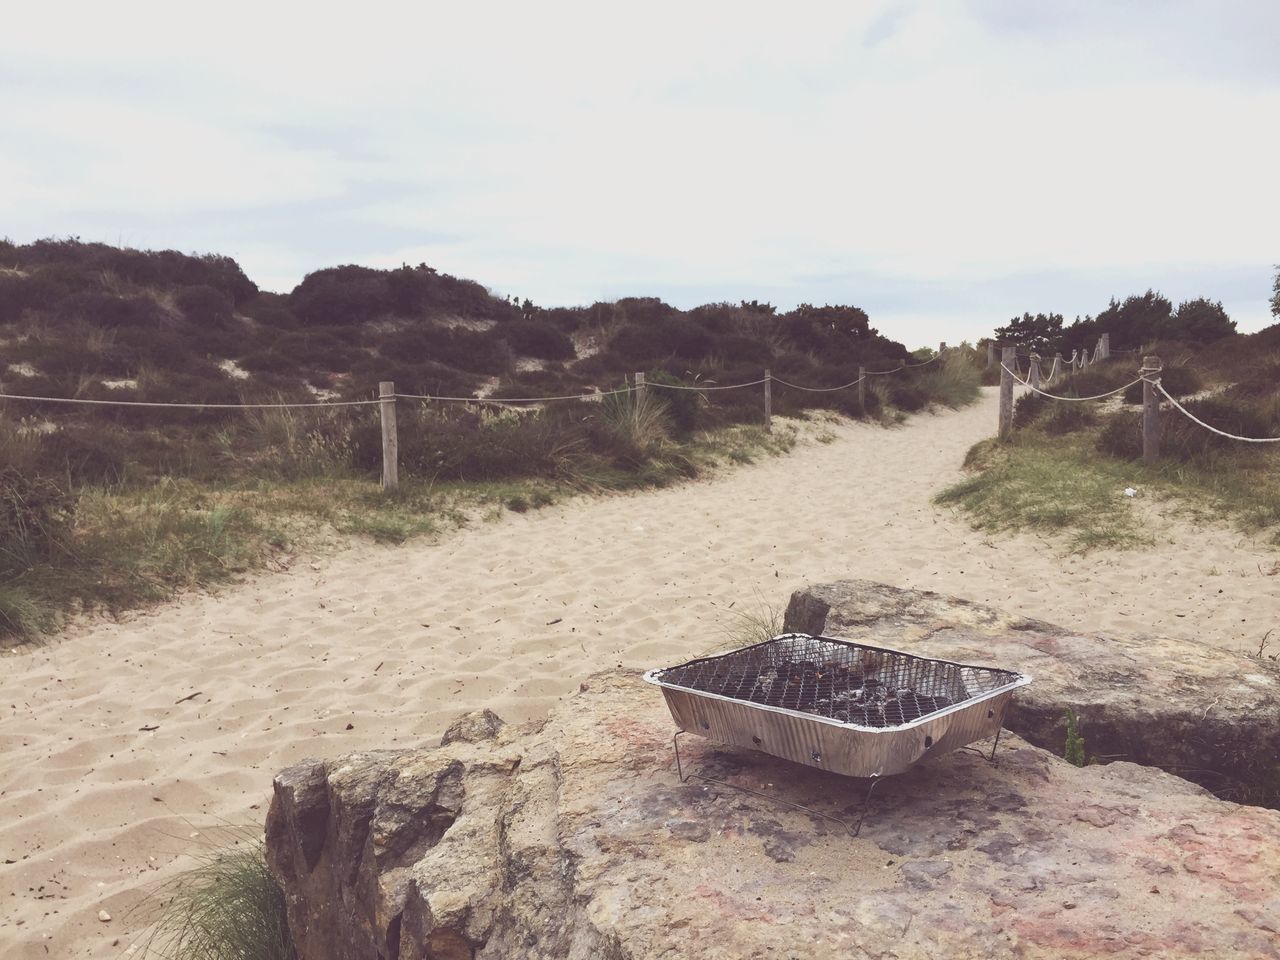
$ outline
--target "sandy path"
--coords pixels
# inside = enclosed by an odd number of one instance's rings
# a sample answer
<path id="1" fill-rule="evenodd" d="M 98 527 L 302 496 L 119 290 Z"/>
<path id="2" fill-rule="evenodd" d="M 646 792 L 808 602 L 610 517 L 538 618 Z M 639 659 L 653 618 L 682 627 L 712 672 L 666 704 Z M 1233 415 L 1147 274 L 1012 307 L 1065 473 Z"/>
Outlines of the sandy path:
<path id="1" fill-rule="evenodd" d="M 1191 528 L 1181 521 L 1157 519 L 1157 545 L 1144 551 L 1068 557 L 1035 536 L 985 537 L 928 498 L 959 475 L 964 452 L 995 424 L 993 390 L 977 406 L 960 412 L 921 416 L 895 431 L 849 423 L 831 428 L 837 440 L 675 489 L 573 502 L 399 549 L 361 547 L 208 597 L 197 596 L 123 623 L 89 623 L 37 652 L 0 658 L 0 861 L 0 957 L 117 957 L 131 942 L 139 924 L 124 913 L 144 889 L 174 872 L 218 822 L 260 823 L 275 771 L 298 758 L 426 741 L 460 710 L 489 705 L 512 721 L 540 715 L 590 672 L 609 666 L 652 667 L 700 653 L 720 641 L 728 603 L 752 607 L 757 596 L 778 606 L 803 582 L 854 576 L 943 591 L 1087 630 L 1157 630 L 1249 651 L 1280 618 L 1280 578 L 1265 575 L 1276 554 L 1223 526 Z"/>

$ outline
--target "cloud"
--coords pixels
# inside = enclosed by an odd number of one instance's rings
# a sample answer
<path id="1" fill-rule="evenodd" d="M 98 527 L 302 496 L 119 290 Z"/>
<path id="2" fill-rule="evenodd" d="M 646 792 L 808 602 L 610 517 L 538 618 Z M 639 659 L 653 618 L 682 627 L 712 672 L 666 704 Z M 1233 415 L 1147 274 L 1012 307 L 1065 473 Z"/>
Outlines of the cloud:
<path id="1" fill-rule="evenodd" d="M 1107 297 L 1167 285 L 1166 294 L 1222 296 L 1249 328 L 1262 325 L 1280 203 L 1271 172 L 1280 147 L 1280 63 L 1269 42 L 1280 30 L 1280 6 L 1226 2 L 1028 4 L 1012 0 L 932 3 L 688 4 L 385 5 L 336 17 L 315 6 L 222 4 L 199 15 L 174 4 L 87 5 L 76 12 L 30 4 L 12 14 L 0 39 L 1 216 L 18 239 L 58 233 L 230 253 L 264 286 L 287 289 L 308 270 L 338 262 L 425 262 L 544 303 L 580 302 L 623 293 L 657 293 L 677 302 L 762 296 L 778 303 L 835 300 L 864 304 L 885 331 L 911 342 L 975 336 L 1022 309 L 1096 313 Z"/>

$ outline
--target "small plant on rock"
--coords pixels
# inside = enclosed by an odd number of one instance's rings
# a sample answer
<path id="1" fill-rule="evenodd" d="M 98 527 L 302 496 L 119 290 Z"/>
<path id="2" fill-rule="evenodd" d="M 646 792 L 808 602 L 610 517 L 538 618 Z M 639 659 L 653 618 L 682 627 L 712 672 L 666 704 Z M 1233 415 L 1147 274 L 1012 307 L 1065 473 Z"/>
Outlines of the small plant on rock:
<path id="1" fill-rule="evenodd" d="M 1066 737 L 1064 753 L 1064 758 L 1070 763 L 1078 767 L 1084 767 L 1087 763 L 1084 738 L 1080 732 L 1078 718 L 1074 711 L 1068 708 L 1065 716 L 1066 722 Z"/>

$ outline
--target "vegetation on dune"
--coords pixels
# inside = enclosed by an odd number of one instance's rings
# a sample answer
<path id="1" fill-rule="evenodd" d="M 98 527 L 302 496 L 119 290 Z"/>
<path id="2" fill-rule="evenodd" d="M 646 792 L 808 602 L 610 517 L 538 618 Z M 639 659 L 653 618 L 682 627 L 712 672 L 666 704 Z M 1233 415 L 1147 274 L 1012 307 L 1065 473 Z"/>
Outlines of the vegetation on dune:
<path id="1" fill-rule="evenodd" d="M 1015 403 L 1013 435 L 1008 442 L 984 441 L 969 451 L 970 476 L 939 494 L 937 502 L 964 507 L 978 528 L 996 530 L 1025 528 L 1061 532 L 1070 548 L 1123 547 L 1146 543 L 1128 488 L 1164 499 L 1173 508 L 1197 515 L 1232 519 L 1248 530 L 1280 530 L 1280 444 L 1250 444 L 1218 435 L 1194 423 L 1164 402 L 1161 417 L 1160 459 L 1151 465 L 1142 461 L 1141 414 L 1131 406 L 1142 401 L 1141 383 L 1110 400 L 1082 402 L 1054 400 L 1027 392 Z M 1156 342 L 1148 349 L 1165 363 L 1160 382 L 1198 419 L 1238 437 L 1280 437 L 1280 328 L 1279 324 L 1252 335 L 1237 335 L 1198 345 L 1184 341 Z M 1054 383 L 1052 391 L 1060 396 L 1087 397 L 1119 388 L 1136 378 L 1137 357 L 1105 361 Z"/>
<path id="2" fill-rule="evenodd" d="M 379 381 L 393 380 L 401 394 L 509 398 L 606 394 L 603 398 L 509 409 L 402 399 L 398 405 L 402 489 L 395 497 L 380 494 L 381 438 L 377 407 L 239 410 L 0 403 L 0 634 L 31 636 L 74 608 L 123 609 L 285 558 L 294 544 L 339 532 L 395 543 L 478 513 L 536 508 L 575 490 L 616 490 L 670 483 L 720 462 L 743 462 L 790 445 L 786 429 L 764 434 L 762 387 L 723 391 L 704 388 L 759 380 L 765 368 L 799 386 L 838 387 L 857 378 L 859 366 L 889 370 L 912 360 L 906 348 L 880 335 L 858 307 L 803 305 L 785 314 L 758 302 L 709 304 L 684 312 L 652 297 L 552 310 L 493 296 L 480 285 L 421 266 L 382 270 L 350 265 L 312 272 L 287 296 L 261 292 L 229 258 L 126 250 L 69 239 L 18 245 L 0 241 L 0 392 L 85 399 L 226 404 L 371 398 Z M 813 407 L 888 419 L 935 404 L 958 406 L 977 396 L 977 354 L 958 350 L 942 363 L 909 369 L 869 385 L 863 410 L 854 389 L 812 393 L 774 383 L 774 413 L 794 417 Z M 654 385 L 640 393 L 617 393 L 639 370 Z"/>
<path id="3" fill-rule="evenodd" d="M 1213 343 L 1236 335 L 1236 324 L 1228 316 L 1220 303 L 1203 297 L 1181 302 L 1176 309 L 1169 300 L 1153 289 L 1142 294 L 1127 297 L 1122 301 L 1112 298 L 1107 307 L 1094 316 L 1078 317 L 1070 324 L 1064 324 L 1063 315 L 1055 313 L 1026 313 L 995 329 L 994 337 L 997 341 L 1013 343 L 1047 357 L 1059 352 L 1067 356 L 1076 351 L 1093 350 L 1101 334 L 1108 334 L 1113 351 L 1131 350 L 1158 340 L 1179 340 L 1197 344 Z"/>

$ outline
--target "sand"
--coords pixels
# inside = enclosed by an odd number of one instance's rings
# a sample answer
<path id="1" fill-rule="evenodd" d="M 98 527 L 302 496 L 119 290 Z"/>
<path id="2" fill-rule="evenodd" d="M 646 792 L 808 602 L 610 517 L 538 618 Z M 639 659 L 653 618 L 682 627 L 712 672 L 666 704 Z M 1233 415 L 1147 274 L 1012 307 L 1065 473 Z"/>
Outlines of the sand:
<path id="1" fill-rule="evenodd" d="M 78 626 L 39 650 L 0 657 L 0 957 L 120 957 L 138 938 L 142 922 L 130 909 L 162 880 L 187 867 L 222 824 L 261 825 L 274 771 L 303 757 L 426 743 L 459 711 L 488 705 L 510 721 L 538 717 L 599 668 L 663 666 L 722 644 L 733 610 L 783 604 L 802 583 L 853 576 L 945 592 L 1088 631 L 1158 631 L 1252 652 L 1265 630 L 1280 626 L 1280 587 L 1274 551 L 1224 525 L 1196 525 L 1139 502 L 1157 542 L 1149 548 L 1076 557 L 1038 536 L 976 534 L 959 514 L 932 506 L 929 497 L 957 477 L 967 447 L 994 430 L 996 397 L 990 388 L 972 409 L 915 417 L 898 430 L 848 423 L 829 426 L 832 443 L 808 442 L 787 456 L 725 471 L 708 480 L 636 495 L 583 498 L 397 548 L 359 546 L 207 596 L 201 594 L 118 623 L 97 621 Z"/>

